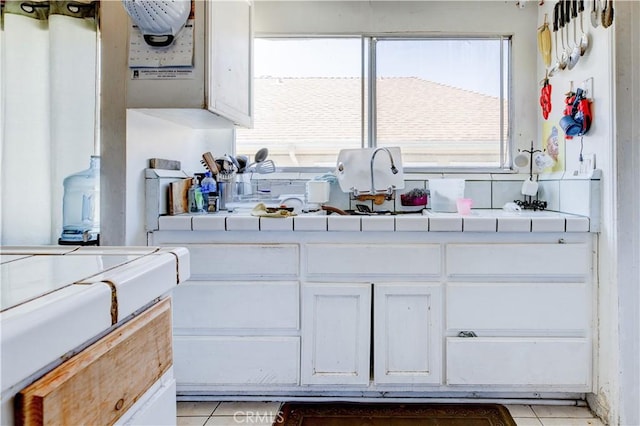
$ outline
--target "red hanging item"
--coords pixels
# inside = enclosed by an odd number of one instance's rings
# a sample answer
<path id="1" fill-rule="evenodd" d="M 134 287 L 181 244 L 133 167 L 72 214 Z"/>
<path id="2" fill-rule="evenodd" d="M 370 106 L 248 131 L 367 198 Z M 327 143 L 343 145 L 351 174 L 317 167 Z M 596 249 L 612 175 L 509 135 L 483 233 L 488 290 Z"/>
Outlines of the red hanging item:
<path id="1" fill-rule="evenodd" d="M 552 91 L 552 87 L 547 77 L 543 81 L 543 86 L 541 90 L 540 101 L 539 99 L 542 110 L 542 114 L 545 120 L 548 119 L 549 114 L 552 110 L 551 95 Z"/>

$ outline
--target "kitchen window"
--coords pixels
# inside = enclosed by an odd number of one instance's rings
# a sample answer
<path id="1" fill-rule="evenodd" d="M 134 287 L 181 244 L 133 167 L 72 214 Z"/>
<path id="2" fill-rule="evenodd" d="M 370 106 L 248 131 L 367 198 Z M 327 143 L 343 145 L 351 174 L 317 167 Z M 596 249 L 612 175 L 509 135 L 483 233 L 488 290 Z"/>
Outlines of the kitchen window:
<path id="1" fill-rule="evenodd" d="M 236 130 L 236 153 L 251 154 L 264 145 L 269 148 L 270 156 L 280 168 L 332 168 L 340 149 L 383 146 L 400 146 L 406 170 L 452 170 L 497 171 L 508 167 L 511 148 L 510 121 L 510 38 L 506 36 L 478 37 L 316 37 L 256 38 L 254 48 L 254 128 Z"/>

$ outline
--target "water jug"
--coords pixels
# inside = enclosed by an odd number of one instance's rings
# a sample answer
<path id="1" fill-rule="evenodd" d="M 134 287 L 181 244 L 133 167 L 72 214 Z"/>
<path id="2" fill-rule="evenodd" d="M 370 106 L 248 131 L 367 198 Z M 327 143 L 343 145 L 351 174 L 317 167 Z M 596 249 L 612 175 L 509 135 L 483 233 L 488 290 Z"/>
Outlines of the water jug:
<path id="1" fill-rule="evenodd" d="M 61 244 L 66 242 L 93 243 L 99 241 L 100 223 L 100 156 L 91 156 L 89 168 L 66 177 L 63 182 L 64 187 L 63 204 L 63 227 L 62 234 L 59 240 Z"/>

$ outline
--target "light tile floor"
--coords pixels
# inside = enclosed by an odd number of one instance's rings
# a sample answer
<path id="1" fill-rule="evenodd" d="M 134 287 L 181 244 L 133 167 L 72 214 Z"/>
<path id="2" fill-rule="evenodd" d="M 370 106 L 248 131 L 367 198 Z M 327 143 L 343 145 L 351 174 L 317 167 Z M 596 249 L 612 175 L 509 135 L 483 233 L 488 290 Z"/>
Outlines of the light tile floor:
<path id="1" fill-rule="evenodd" d="M 206 402 L 177 402 L 177 426 L 225 426 L 248 425 L 272 425 L 281 405 L 281 402 Z M 506 405 L 518 426 L 605 426 L 602 422 L 591 413 L 587 407 L 540 405 Z"/>

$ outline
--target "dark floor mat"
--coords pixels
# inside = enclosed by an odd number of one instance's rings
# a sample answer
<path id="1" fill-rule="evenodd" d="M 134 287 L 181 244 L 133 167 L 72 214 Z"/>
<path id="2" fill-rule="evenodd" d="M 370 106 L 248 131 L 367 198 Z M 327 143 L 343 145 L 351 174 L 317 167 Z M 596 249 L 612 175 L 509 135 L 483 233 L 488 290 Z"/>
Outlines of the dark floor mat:
<path id="1" fill-rule="evenodd" d="M 369 404 L 351 403 L 287 403 L 282 406 L 281 411 L 274 424 L 278 426 L 517 426 L 506 407 L 498 404 L 418 404 L 408 403 L 404 404 L 390 403 Z"/>

